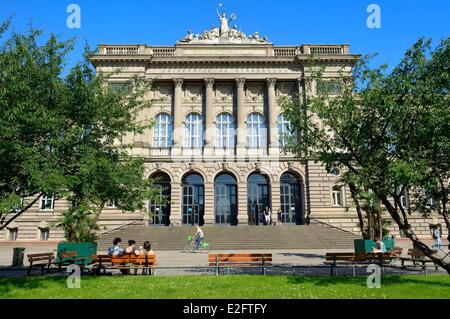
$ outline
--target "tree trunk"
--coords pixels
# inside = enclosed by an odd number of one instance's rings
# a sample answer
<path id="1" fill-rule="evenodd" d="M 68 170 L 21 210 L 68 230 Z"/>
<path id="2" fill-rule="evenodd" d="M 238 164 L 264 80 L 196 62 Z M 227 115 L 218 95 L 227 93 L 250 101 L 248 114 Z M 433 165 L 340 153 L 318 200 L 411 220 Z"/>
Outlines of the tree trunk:
<path id="1" fill-rule="evenodd" d="M 364 221 L 363 219 L 361 207 L 358 200 L 357 191 L 356 187 L 354 183 L 350 182 L 348 185 L 351 193 L 351 196 L 356 206 L 357 213 L 359 222 L 359 227 L 360 227 L 363 239 L 370 239 L 370 235 L 368 235 L 366 230 L 365 229 Z"/>
<path id="2" fill-rule="evenodd" d="M 407 220 L 403 221 L 401 220 L 401 216 L 384 194 L 380 198 L 383 204 L 386 208 L 391 216 L 397 224 L 398 226 L 413 243 L 414 247 L 418 249 L 438 265 L 447 271 L 450 276 L 450 263 L 445 262 L 443 259 L 433 256 L 431 249 L 427 245 L 420 241 L 412 230 Z"/>

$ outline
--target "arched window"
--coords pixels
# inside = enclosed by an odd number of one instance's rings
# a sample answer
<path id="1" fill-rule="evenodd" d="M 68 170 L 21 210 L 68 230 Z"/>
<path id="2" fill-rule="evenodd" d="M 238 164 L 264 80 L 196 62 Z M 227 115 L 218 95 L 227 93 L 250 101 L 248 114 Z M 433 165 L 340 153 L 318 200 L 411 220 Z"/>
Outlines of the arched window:
<path id="1" fill-rule="evenodd" d="M 235 128 L 234 117 L 227 113 L 222 113 L 217 116 L 216 121 L 216 146 L 220 148 L 235 148 Z"/>
<path id="2" fill-rule="evenodd" d="M 172 139 L 173 123 L 172 116 L 166 113 L 160 113 L 155 119 L 155 124 L 153 134 L 153 146 L 160 148 L 167 148 L 171 147 L 172 143 Z"/>
<path id="3" fill-rule="evenodd" d="M 279 143 L 280 147 L 285 147 L 289 142 L 293 142 L 296 140 L 294 140 L 296 135 L 295 131 L 290 122 L 282 113 L 278 117 L 278 133 Z"/>
<path id="4" fill-rule="evenodd" d="M 247 121 L 247 125 L 248 147 L 251 148 L 265 148 L 267 144 L 266 141 L 266 130 L 264 120 L 264 116 L 258 113 L 251 113 L 248 117 Z"/>
<path id="5" fill-rule="evenodd" d="M 185 125 L 185 147 L 190 148 L 199 148 L 203 147 L 203 119 L 202 115 L 196 113 L 192 113 L 186 116 Z"/>

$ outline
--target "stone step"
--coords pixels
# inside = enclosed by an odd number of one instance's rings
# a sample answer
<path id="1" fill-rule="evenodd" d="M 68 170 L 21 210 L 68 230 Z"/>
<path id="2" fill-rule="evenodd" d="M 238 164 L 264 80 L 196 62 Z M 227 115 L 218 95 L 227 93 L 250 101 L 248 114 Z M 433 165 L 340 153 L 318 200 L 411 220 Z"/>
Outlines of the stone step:
<path id="1" fill-rule="evenodd" d="M 306 226 L 292 226 L 288 225 L 274 226 L 240 226 L 236 227 L 206 226 L 202 227 L 205 234 L 205 241 L 210 243 L 210 249 L 219 250 L 273 249 L 348 249 L 353 248 L 353 241 L 359 236 L 331 227 L 315 224 Z M 123 240 L 122 247 L 126 246 L 129 239 L 134 239 L 139 246 L 148 239 L 152 244 L 152 248 L 156 250 L 182 250 L 187 240 L 187 236 L 195 234 L 196 227 L 149 227 L 142 225 L 131 225 L 101 235 L 98 241 L 98 251 L 104 251 L 111 246 L 114 238 L 119 237 Z"/>

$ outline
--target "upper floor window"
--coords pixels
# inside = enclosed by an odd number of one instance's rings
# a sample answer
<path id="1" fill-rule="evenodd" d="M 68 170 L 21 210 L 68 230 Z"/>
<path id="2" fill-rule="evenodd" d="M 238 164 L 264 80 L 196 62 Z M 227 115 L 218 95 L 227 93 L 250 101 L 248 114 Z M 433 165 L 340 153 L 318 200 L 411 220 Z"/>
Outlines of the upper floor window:
<path id="1" fill-rule="evenodd" d="M 161 113 L 156 117 L 155 122 L 153 133 L 153 146 L 160 148 L 169 148 L 172 144 L 172 139 L 173 123 L 171 115 L 165 113 Z"/>
<path id="2" fill-rule="evenodd" d="M 295 131 L 290 122 L 282 113 L 278 117 L 278 130 L 279 144 L 282 148 L 283 147 L 287 146 L 289 142 L 294 142 L 295 136 Z"/>
<path id="3" fill-rule="evenodd" d="M 409 207 L 409 201 L 407 192 L 407 188 L 402 186 L 398 186 L 396 190 L 396 194 L 400 196 L 400 202 L 403 208 L 408 209 Z"/>
<path id="4" fill-rule="evenodd" d="M 43 195 L 41 198 L 40 203 L 40 210 L 53 210 L 54 208 L 54 198 L 53 194 L 52 196 Z"/>
<path id="5" fill-rule="evenodd" d="M 109 82 L 108 85 L 109 89 L 116 93 L 122 94 L 126 94 L 131 93 L 131 83 L 127 82 Z"/>
<path id="6" fill-rule="evenodd" d="M 192 113 L 186 116 L 185 125 L 185 147 L 190 148 L 199 148 L 203 147 L 203 116 L 197 113 Z"/>
<path id="7" fill-rule="evenodd" d="M 265 148 L 267 144 L 266 140 L 267 140 L 266 136 L 267 134 L 264 120 L 264 116 L 258 113 L 252 113 L 248 116 L 247 123 L 247 132 L 248 140 L 247 140 L 249 148 Z"/>
<path id="8" fill-rule="evenodd" d="M 332 194 L 333 206 L 343 206 L 343 200 L 342 187 L 340 186 L 334 186 L 332 189 Z"/>
<path id="9" fill-rule="evenodd" d="M 227 113 L 222 113 L 217 116 L 216 123 L 216 146 L 220 148 L 234 148 L 235 144 L 235 130 L 234 117 Z"/>

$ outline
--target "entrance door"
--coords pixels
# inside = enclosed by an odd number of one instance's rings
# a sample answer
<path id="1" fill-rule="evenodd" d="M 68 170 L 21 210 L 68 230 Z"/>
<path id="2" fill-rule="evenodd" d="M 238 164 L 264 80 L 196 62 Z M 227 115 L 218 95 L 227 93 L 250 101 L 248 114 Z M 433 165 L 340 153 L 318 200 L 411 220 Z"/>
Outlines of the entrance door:
<path id="1" fill-rule="evenodd" d="M 162 185 L 155 185 L 154 187 L 159 191 L 159 195 L 156 201 L 150 201 L 149 204 L 150 219 L 149 223 L 152 225 L 161 225 L 166 226 L 170 224 L 169 218 L 170 212 L 170 198 L 168 201 L 168 196 L 170 196 L 170 189 Z"/>
<path id="2" fill-rule="evenodd" d="M 222 174 L 216 178 L 215 185 L 215 223 L 222 225 L 228 224 L 229 225 L 237 225 L 237 188 L 236 181 L 234 177 L 228 174 Z"/>
<path id="3" fill-rule="evenodd" d="M 269 194 L 269 186 L 266 178 L 262 175 L 254 174 L 249 177 L 248 182 L 248 195 L 248 215 L 249 225 L 256 225 L 263 224 L 264 220 L 264 211 L 265 207 L 270 207 Z"/>
<path id="4" fill-rule="evenodd" d="M 294 175 L 290 173 L 284 173 L 281 179 L 280 191 L 281 201 L 281 211 L 282 209 L 281 218 L 283 223 L 300 225 L 304 224 L 303 216 L 302 195 L 303 197 L 302 188 L 302 184 L 301 180 Z"/>
<path id="5" fill-rule="evenodd" d="M 198 225 L 202 226 L 204 222 L 203 219 L 204 206 L 203 197 L 203 185 L 183 185 L 183 205 L 182 209 L 183 217 L 183 225 Z"/>

